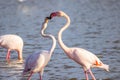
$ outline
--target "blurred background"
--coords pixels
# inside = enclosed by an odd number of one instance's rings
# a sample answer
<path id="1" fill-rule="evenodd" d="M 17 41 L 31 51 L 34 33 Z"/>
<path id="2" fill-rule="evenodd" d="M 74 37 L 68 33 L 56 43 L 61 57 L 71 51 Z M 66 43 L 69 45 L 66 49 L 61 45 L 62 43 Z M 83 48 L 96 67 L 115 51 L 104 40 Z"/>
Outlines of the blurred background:
<path id="1" fill-rule="evenodd" d="M 50 49 L 52 41 L 48 39 L 44 39 L 40 34 L 40 31 L 42 23 L 43 22 L 45 17 L 49 16 L 51 12 L 61 10 L 68 14 L 71 20 L 71 24 L 67 30 L 63 33 L 63 40 L 66 45 L 70 47 L 80 47 L 88 50 L 92 52 L 99 57 L 102 61 L 110 66 L 110 72 L 107 72 L 103 70 L 97 68 L 93 68 L 92 70 L 97 80 L 119 80 L 120 78 L 120 45 L 120 1 L 118 0 L 0 0 L 0 35 L 9 34 L 14 34 L 18 35 L 22 37 L 24 41 L 24 45 L 23 54 L 24 59 L 30 54 L 44 49 L 46 50 Z M 73 61 L 69 59 L 59 46 L 57 43 L 57 46 L 49 63 L 46 67 L 44 72 L 43 79 L 44 80 L 85 80 L 84 72 L 83 71 L 82 67 Z M 6 49 L 0 47 L 0 80 L 26 80 L 27 77 L 25 77 L 21 76 L 24 64 L 12 64 L 10 65 L 6 64 L 6 62 L 5 58 L 7 51 Z M 57 34 L 60 29 L 65 23 L 66 22 L 64 18 L 55 18 L 50 21 L 48 25 L 48 30 L 47 28 L 46 33 L 50 33 L 53 34 L 57 39 Z M 16 60 L 17 59 L 17 55 L 15 51 L 14 50 L 11 54 L 11 58 L 12 60 Z M 39 76 L 38 74 L 34 74 L 31 80 L 39 80 Z"/>

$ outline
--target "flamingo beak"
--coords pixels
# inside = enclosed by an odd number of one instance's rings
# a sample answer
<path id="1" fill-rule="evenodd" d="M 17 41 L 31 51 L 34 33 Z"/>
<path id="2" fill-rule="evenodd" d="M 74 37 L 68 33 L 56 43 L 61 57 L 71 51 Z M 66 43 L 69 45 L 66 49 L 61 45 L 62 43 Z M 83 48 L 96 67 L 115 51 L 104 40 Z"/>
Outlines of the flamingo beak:
<path id="1" fill-rule="evenodd" d="M 54 13 L 51 13 L 49 17 L 45 17 L 48 19 L 51 19 L 56 16 L 57 16 L 57 12 L 52 12 Z"/>
<path id="2" fill-rule="evenodd" d="M 52 19 L 51 15 L 50 17 L 45 17 L 48 19 Z"/>

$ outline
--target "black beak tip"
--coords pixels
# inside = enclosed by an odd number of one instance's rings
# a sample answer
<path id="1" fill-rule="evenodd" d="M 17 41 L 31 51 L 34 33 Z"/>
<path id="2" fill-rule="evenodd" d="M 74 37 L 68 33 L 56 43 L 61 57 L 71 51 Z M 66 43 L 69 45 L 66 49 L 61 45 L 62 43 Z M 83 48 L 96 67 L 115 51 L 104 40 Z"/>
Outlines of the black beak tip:
<path id="1" fill-rule="evenodd" d="M 50 17 L 45 17 L 48 19 L 53 19 Z"/>

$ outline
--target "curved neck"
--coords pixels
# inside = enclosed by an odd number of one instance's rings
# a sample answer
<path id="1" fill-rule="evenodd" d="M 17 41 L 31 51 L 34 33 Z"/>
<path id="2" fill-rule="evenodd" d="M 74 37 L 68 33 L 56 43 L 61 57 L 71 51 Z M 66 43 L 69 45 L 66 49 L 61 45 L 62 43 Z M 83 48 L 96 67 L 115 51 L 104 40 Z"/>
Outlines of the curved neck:
<path id="1" fill-rule="evenodd" d="M 58 42 L 61 47 L 64 51 L 65 52 L 67 53 L 69 51 L 69 47 L 68 47 L 63 43 L 62 39 L 62 35 L 63 31 L 69 27 L 70 23 L 70 19 L 68 15 L 64 15 L 63 17 L 65 17 L 67 21 L 67 22 L 60 30 L 58 34 Z"/>
<path id="2" fill-rule="evenodd" d="M 54 36 L 49 34 L 46 34 L 44 33 L 45 29 L 43 29 L 41 30 L 41 34 L 43 37 L 47 37 L 52 39 L 52 46 L 49 52 L 50 52 L 50 58 L 56 46 L 56 40 Z"/>

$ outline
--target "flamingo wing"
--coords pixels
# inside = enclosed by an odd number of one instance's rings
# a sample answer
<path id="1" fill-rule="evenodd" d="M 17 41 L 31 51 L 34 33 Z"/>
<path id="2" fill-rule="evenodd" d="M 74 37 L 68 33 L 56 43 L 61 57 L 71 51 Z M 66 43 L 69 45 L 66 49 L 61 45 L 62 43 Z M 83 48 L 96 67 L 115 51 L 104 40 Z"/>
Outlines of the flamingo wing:
<path id="1" fill-rule="evenodd" d="M 90 66 L 94 64 L 96 62 L 97 58 L 95 55 L 88 51 L 84 49 L 80 48 L 72 48 L 72 52 L 73 60 L 75 61 L 79 64 L 83 66 L 87 66 L 86 67 L 88 66 L 90 69 Z"/>
<path id="2" fill-rule="evenodd" d="M 29 55 L 27 59 L 26 60 L 25 64 L 25 68 L 23 72 L 23 74 L 25 74 L 31 71 L 35 71 L 36 72 L 40 70 L 44 65 L 45 61 L 44 53 L 48 51 L 42 51 L 40 52 Z"/>

